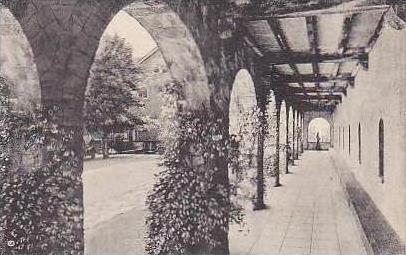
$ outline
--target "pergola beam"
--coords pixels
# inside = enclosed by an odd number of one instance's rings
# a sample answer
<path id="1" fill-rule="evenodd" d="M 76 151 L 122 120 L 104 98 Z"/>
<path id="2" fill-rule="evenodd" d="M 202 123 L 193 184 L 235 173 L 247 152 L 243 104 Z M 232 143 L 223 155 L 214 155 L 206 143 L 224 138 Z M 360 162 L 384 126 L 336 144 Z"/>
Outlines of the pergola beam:
<path id="1" fill-rule="evenodd" d="M 277 77 L 273 76 L 271 78 L 273 82 L 278 83 L 284 84 L 285 83 L 299 83 L 299 81 L 307 83 L 316 83 L 333 82 L 337 82 L 341 81 L 346 82 L 353 83 L 355 79 L 351 74 L 342 74 L 338 76 L 334 76 L 330 77 L 326 76 L 317 76 L 317 77 L 312 74 L 308 75 L 301 75 L 300 81 L 296 75 L 281 75 Z"/>
<path id="2" fill-rule="evenodd" d="M 339 51 L 342 53 L 340 54 L 345 54 L 348 48 L 348 46 L 350 39 L 351 32 L 353 27 L 353 23 L 358 14 L 357 13 L 355 14 L 347 15 L 344 21 L 344 25 L 342 31 L 342 37 L 339 46 Z M 341 64 L 340 62 L 337 66 L 336 75 L 337 76 L 340 74 L 341 70 Z"/>
<path id="3" fill-rule="evenodd" d="M 311 17 L 306 17 L 306 24 L 309 43 L 311 47 L 312 54 L 314 54 L 315 58 L 312 64 L 313 73 L 316 78 L 318 78 L 320 74 L 318 61 L 318 57 L 320 53 L 319 44 L 318 24 L 317 23 L 318 21 L 316 16 L 309 16 Z M 320 82 L 316 80 L 316 87 L 320 87 Z"/>
<path id="4" fill-rule="evenodd" d="M 341 93 L 345 95 L 346 93 L 346 88 L 344 87 L 333 87 L 329 88 L 317 87 L 305 87 L 306 93 L 321 93 L 319 94 L 326 93 L 332 93 L 332 95 L 335 93 Z M 287 94 L 288 93 L 302 93 L 303 89 L 302 88 L 294 87 L 287 86 L 285 90 Z"/>
<path id="5" fill-rule="evenodd" d="M 349 62 L 360 61 L 364 62 L 368 60 L 368 54 L 363 52 L 363 53 L 334 54 L 320 54 L 317 56 L 311 53 L 299 52 L 268 52 L 263 56 L 261 61 L 265 64 L 272 65 L 283 65 L 291 63 L 300 64 L 311 64 L 315 62 L 322 63 L 338 63 Z M 363 49 L 359 49 L 360 51 Z"/>
<path id="6" fill-rule="evenodd" d="M 303 100 L 310 101 L 314 100 L 321 101 L 325 100 L 326 101 L 342 101 L 342 97 L 341 95 L 337 95 L 333 94 L 334 95 L 290 95 L 290 96 L 299 100 Z"/>
<path id="7" fill-rule="evenodd" d="M 292 51 L 291 50 L 289 46 L 288 41 L 281 27 L 280 22 L 276 19 L 270 19 L 272 20 L 268 20 L 268 23 L 280 47 L 284 53 L 288 53 Z M 301 75 L 297 67 L 294 62 L 289 62 L 288 64 L 293 71 L 295 75 L 297 78 L 299 85 L 303 88 L 304 88 L 304 84 L 301 80 Z M 304 93 L 306 94 L 305 90 Z"/>
<path id="8" fill-rule="evenodd" d="M 282 14 L 261 14 L 242 17 L 243 20 L 250 21 L 266 20 L 273 19 L 296 18 L 302 18 L 314 16 L 329 15 L 339 14 L 350 15 L 363 13 L 373 11 L 380 11 L 384 12 L 390 8 L 390 5 L 371 5 L 369 6 L 365 6 L 351 7 L 344 9 L 338 7 L 334 8 L 322 9 L 309 11 L 299 12 L 293 12 Z"/>

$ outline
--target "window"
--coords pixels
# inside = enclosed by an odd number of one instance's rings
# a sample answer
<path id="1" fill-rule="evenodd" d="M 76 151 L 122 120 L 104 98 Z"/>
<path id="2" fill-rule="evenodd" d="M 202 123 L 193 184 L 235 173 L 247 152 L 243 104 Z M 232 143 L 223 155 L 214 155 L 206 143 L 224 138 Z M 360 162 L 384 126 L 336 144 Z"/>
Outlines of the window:
<path id="1" fill-rule="evenodd" d="M 138 96 L 141 98 L 148 98 L 148 93 L 147 88 L 143 87 L 142 87 L 138 89 Z"/>
<path id="2" fill-rule="evenodd" d="M 383 184 L 384 182 L 384 123 L 382 119 L 380 119 L 379 126 L 379 177 L 381 177 L 381 180 Z"/>
<path id="3" fill-rule="evenodd" d="M 342 143 L 343 147 L 342 147 L 344 151 L 345 147 L 345 129 L 346 128 L 342 127 L 342 141 L 343 139 Z"/>
<path id="4" fill-rule="evenodd" d="M 362 164 L 362 142 L 361 138 L 362 134 L 361 128 L 361 124 L 359 122 L 358 129 L 358 160 L 359 164 Z"/>

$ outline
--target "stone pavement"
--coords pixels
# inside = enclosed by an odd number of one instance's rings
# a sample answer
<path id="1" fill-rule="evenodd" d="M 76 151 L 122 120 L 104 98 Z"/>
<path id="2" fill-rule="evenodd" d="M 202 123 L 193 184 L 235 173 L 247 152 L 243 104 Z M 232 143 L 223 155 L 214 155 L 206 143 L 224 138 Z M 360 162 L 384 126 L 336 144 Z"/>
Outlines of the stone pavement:
<path id="1" fill-rule="evenodd" d="M 296 161 L 296 165 L 290 168 L 292 174 L 282 175 L 281 182 L 283 186 L 269 189 L 266 203 L 270 208 L 266 210 L 253 212 L 250 207 L 246 211 L 245 226 L 232 225 L 230 233 L 230 247 L 232 255 L 253 255 L 286 254 L 296 255 L 303 254 L 326 254 L 361 255 L 366 254 L 361 238 L 361 233 L 357 226 L 356 221 L 346 199 L 335 170 L 327 152 L 306 151 L 303 155 L 301 160 Z"/>

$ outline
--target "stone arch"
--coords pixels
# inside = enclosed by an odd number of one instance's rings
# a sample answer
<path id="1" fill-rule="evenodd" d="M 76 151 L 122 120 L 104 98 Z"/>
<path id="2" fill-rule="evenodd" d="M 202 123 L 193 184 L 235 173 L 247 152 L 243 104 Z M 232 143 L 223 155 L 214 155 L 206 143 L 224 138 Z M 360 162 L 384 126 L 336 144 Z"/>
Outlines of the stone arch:
<path id="1" fill-rule="evenodd" d="M 240 158 L 242 163 L 239 170 L 231 168 L 229 174 L 231 182 L 238 182 L 242 181 L 241 178 L 255 178 L 257 172 L 253 170 L 257 163 L 257 157 L 256 157 L 258 145 L 257 127 L 258 119 L 257 117 L 253 122 L 253 117 L 255 118 L 257 111 L 257 100 L 255 90 L 254 82 L 251 75 L 247 69 L 242 69 L 237 72 L 232 88 L 230 99 L 229 112 L 229 133 L 235 142 L 234 147 Z M 238 190 L 243 193 L 245 197 L 253 197 L 254 195 L 255 187 L 251 186 Z"/>
<path id="2" fill-rule="evenodd" d="M 203 105 L 209 105 L 212 88 L 209 88 L 208 79 L 199 47 L 189 29 L 194 24 L 184 23 L 186 12 L 194 6 L 178 4 L 169 5 L 163 2 L 151 4 L 134 0 L 108 2 L 80 1 L 63 4 L 51 4 L 47 2 L 39 3 L 32 1 L 16 6 L 7 1 L 11 10 L 16 16 L 33 50 L 35 61 L 37 65 L 42 94 L 42 100 L 45 105 L 61 105 L 64 111 L 64 125 L 72 126 L 81 121 L 82 116 L 78 113 L 82 108 L 87 79 L 101 36 L 112 19 L 120 10 L 124 10 L 141 23 L 148 31 L 156 41 L 160 48 L 171 73 L 174 79 L 183 86 L 185 97 L 185 107 L 199 107 Z"/>
<path id="3" fill-rule="evenodd" d="M 228 136 L 228 107 L 231 90 L 230 83 L 232 75 L 241 64 L 241 56 L 233 41 L 228 39 L 234 36 L 233 20 L 221 19 L 221 11 L 227 8 L 220 8 L 227 3 L 213 3 L 170 1 L 166 4 L 159 1 L 138 1 L 134 0 L 114 1 L 0 1 L 8 6 L 18 20 L 32 48 L 41 88 L 41 101 L 44 106 L 60 106 L 63 114 L 59 120 L 62 127 L 73 132 L 71 148 L 76 155 L 83 155 L 82 140 L 83 108 L 85 91 L 90 69 L 103 32 L 116 13 L 133 3 L 138 7 L 131 14 L 147 29 L 157 42 L 168 65 L 173 77 L 181 86 L 185 100 L 179 100 L 178 105 L 182 113 L 205 113 L 212 126 L 220 127 L 219 132 L 212 136 L 213 140 L 218 139 L 223 142 Z M 45 222 L 52 221 L 70 229 L 60 235 L 68 244 L 57 243 L 53 240 L 48 240 L 46 249 L 59 249 L 61 244 L 70 253 L 79 254 L 83 253 L 83 200 L 82 196 L 83 186 L 80 177 L 83 165 L 83 159 L 79 156 L 74 168 L 70 169 L 70 175 L 74 180 L 67 189 L 69 193 L 65 200 L 57 205 L 58 212 L 69 212 L 69 216 L 53 214 L 47 218 L 45 208 L 39 217 Z M 201 163 L 204 155 L 192 155 L 197 159 L 192 161 L 197 164 L 196 168 L 206 167 L 209 163 L 214 175 L 212 185 L 228 187 L 226 155 L 219 153 L 213 161 Z M 214 254 L 228 254 L 227 227 L 226 222 L 221 222 L 210 230 L 214 237 L 220 244 L 212 249 Z M 212 199 L 227 201 L 228 197 L 218 196 Z M 193 114 L 188 120 L 199 117 Z M 220 124 L 214 123 L 220 119 Z M 206 248 L 207 244 L 201 244 Z"/>
<path id="4" fill-rule="evenodd" d="M 330 137 L 329 144 L 330 147 L 333 147 L 333 143 L 331 138 L 335 137 L 334 136 L 334 125 L 333 116 L 331 112 L 327 111 L 308 111 L 303 113 L 303 119 L 304 117 L 303 124 L 303 137 L 304 149 L 309 149 L 309 145 L 308 140 L 309 139 L 308 135 L 308 131 L 309 125 L 312 120 L 316 118 L 322 118 L 326 120 L 329 124 L 330 128 L 330 132 L 329 137 Z"/>
<path id="5" fill-rule="evenodd" d="M 242 116 L 245 112 L 250 111 L 257 106 L 257 102 L 255 90 L 254 82 L 250 73 L 246 69 L 242 69 L 236 74 L 231 93 L 229 110 L 230 134 L 238 134 L 239 123 L 242 121 Z"/>
<path id="6" fill-rule="evenodd" d="M 330 132 L 331 128 L 329 123 L 326 119 L 322 118 L 315 118 L 310 121 L 308 128 L 308 136 L 307 134 L 308 139 L 307 144 L 308 142 L 308 149 L 317 149 L 316 146 L 317 140 L 316 142 L 316 137 L 318 134 L 319 138 L 320 148 L 318 149 L 324 149 L 322 150 L 328 149 L 332 138 Z"/>

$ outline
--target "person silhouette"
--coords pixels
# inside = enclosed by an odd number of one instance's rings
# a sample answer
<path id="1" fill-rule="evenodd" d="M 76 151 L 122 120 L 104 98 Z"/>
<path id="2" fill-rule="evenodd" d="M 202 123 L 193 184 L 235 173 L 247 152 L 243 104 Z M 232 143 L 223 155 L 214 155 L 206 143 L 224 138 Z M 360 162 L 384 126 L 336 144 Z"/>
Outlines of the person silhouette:
<path id="1" fill-rule="evenodd" d="M 320 139 L 319 132 L 317 132 L 316 137 L 316 150 L 320 150 L 321 148 L 320 143 Z"/>

